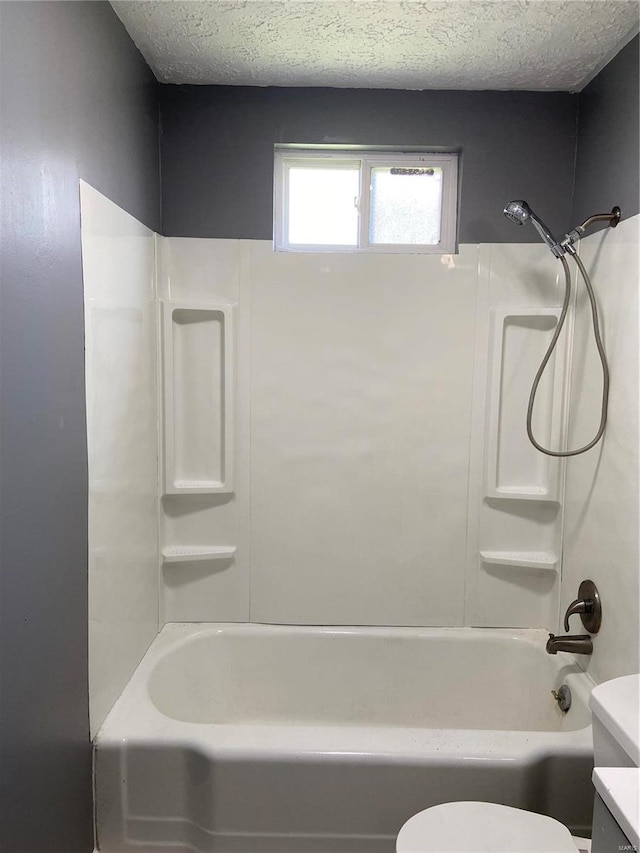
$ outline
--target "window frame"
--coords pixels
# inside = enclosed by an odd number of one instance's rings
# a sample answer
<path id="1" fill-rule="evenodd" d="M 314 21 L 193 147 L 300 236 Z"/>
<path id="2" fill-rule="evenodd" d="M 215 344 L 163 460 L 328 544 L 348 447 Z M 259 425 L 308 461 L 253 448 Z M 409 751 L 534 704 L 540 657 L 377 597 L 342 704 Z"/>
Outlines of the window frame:
<path id="1" fill-rule="evenodd" d="M 457 252 L 458 153 L 448 153 L 373 151 L 359 151 L 351 149 L 330 150 L 289 148 L 276 148 L 274 159 L 274 250 L 278 252 L 357 253 L 448 254 L 453 254 Z M 359 219 L 356 245 L 302 244 L 290 244 L 287 239 L 288 231 L 288 203 L 289 172 L 291 165 L 303 165 L 307 168 L 321 168 L 336 160 L 349 167 L 359 164 L 360 179 L 357 206 Z M 371 243 L 369 239 L 371 168 L 376 167 L 433 167 L 442 169 L 441 233 L 439 242 L 434 244 L 389 244 Z"/>
<path id="2" fill-rule="evenodd" d="M 281 158 L 281 181 L 275 180 L 276 193 L 275 191 L 276 206 L 274 214 L 274 221 L 275 227 L 274 236 L 281 235 L 281 242 L 274 240 L 276 251 L 311 252 L 351 252 L 358 251 L 360 232 L 360 220 L 358 224 L 356 238 L 358 242 L 354 245 L 334 244 L 289 244 L 285 238 L 288 233 L 289 219 L 288 199 L 289 183 L 289 165 L 302 165 L 306 168 L 322 168 L 331 162 L 340 161 L 338 168 L 352 168 L 356 165 L 359 169 L 359 179 L 358 198 L 362 197 L 362 169 L 360 157 L 347 157 L 348 152 L 337 154 L 330 152 L 310 152 L 313 157 L 297 156 L 308 152 L 295 151 L 288 155 L 284 152 L 276 152 L 276 169 L 278 162 L 279 153 L 286 155 Z M 278 211 L 281 215 L 278 222 Z"/>

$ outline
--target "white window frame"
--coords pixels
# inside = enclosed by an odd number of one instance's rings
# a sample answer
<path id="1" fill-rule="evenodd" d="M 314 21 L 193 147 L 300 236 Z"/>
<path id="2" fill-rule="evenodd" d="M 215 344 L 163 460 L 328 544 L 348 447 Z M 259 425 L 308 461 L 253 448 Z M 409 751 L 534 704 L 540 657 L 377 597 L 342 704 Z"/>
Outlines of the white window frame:
<path id="1" fill-rule="evenodd" d="M 288 149 L 275 150 L 274 171 L 274 250 L 280 252 L 310 252 L 327 253 L 340 252 L 452 254 L 456 252 L 458 178 L 458 153 L 429 153 L 359 152 L 347 149 L 336 151 Z M 356 205 L 359 217 L 358 230 L 358 244 L 353 246 L 317 244 L 290 244 L 287 239 L 288 231 L 288 197 L 289 171 L 291 167 L 303 165 L 307 168 L 322 168 L 336 161 L 348 168 L 359 166 L 360 174 L 360 190 Z M 369 239 L 369 225 L 371 168 L 380 167 L 433 167 L 442 169 L 442 200 L 440 241 L 435 244 L 387 244 L 371 243 Z"/>

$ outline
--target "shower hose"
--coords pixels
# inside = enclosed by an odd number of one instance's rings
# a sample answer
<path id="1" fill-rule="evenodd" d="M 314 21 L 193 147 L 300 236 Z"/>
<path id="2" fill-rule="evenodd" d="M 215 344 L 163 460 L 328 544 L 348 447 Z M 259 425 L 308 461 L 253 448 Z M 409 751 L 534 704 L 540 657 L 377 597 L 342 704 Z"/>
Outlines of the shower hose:
<path id="1" fill-rule="evenodd" d="M 609 373 L 606 356 L 600 332 L 597 306 L 594 291 L 588 274 L 579 256 L 574 254 L 574 259 L 584 280 L 590 303 L 594 336 L 603 374 L 603 383 L 600 425 L 596 434 L 592 440 L 584 446 L 577 449 L 565 451 L 555 451 L 544 448 L 536 440 L 532 431 L 532 417 L 536 393 L 543 373 L 555 347 L 565 322 L 569 306 L 571 291 L 571 273 L 566 259 L 563 255 L 560 259 L 563 265 L 565 276 L 565 293 L 561 313 L 551 341 L 533 381 L 528 405 L 526 426 L 529 439 L 536 449 L 547 455 L 555 457 L 567 457 L 579 455 L 589 450 L 596 445 L 603 435 L 607 420 L 607 412 L 609 389 Z"/>

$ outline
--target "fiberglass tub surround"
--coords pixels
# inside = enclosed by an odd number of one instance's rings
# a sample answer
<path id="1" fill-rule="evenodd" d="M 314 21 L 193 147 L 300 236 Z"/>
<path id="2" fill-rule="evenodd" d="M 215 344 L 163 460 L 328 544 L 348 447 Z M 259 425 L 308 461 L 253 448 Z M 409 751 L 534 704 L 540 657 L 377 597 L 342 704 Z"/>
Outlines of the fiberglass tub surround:
<path id="1" fill-rule="evenodd" d="M 393 850 L 395 836 L 406 819 L 418 809 L 457 798 L 496 801 L 552 815 L 578 832 L 590 823 L 589 773 L 592 761 L 591 732 L 587 702 L 592 683 L 572 656 L 552 658 L 544 653 L 545 632 L 530 630 L 351 628 L 243 625 L 166 625 L 109 716 L 98 737 L 96 775 L 100 845 L 108 852 L 185 849 L 222 853 L 374 853 Z M 550 691 L 568 684 L 574 701 L 567 715 L 560 711 Z"/>
<path id="2" fill-rule="evenodd" d="M 576 542 L 590 530 L 563 539 L 566 461 L 538 453 L 528 442 L 524 425 L 530 382 L 557 326 L 563 292 L 559 266 L 544 245 L 466 245 L 450 257 L 289 255 L 275 254 L 267 241 L 157 238 L 162 424 L 148 439 L 164 461 L 161 482 L 159 620 L 164 627 L 104 722 L 96 739 L 97 828 L 103 853 L 189 849 L 210 853 L 390 853 L 402 823 L 431 804 L 462 799 L 489 800 L 552 815 L 580 835 L 590 826 L 592 749 L 586 701 L 592 682 L 582 671 L 601 660 L 598 680 L 612 676 L 613 651 L 636 615 L 617 626 L 606 614 L 629 607 L 629 595 L 622 602 L 599 537 L 615 534 L 634 501 L 627 500 L 591 547 L 600 557 L 576 559 Z M 599 485 L 636 451 L 628 408 L 636 391 L 613 381 L 603 457 L 586 454 L 571 472 L 594 472 L 595 486 L 580 479 L 570 492 L 578 528 L 584 493 L 603 501 Z M 544 653 L 545 642 L 583 580 L 585 564 L 602 594 L 605 616 L 590 659 Z M 533 420 L 534 432 L 547 447 L 559 447 L 567 431 L 567 382 L 580 366 L 563 334 L 540 383 Z M 637 262 L 637 220 L 623 223 L 602 241 L 596 288 L 603 274 L 602 258 L 611 258 L 608 279 L 624 278 Z M 621 346 L 631 346 L 629 303 L 604 288 L 605 318 L 613 377 L 621 375 Z M 96 597 L 96 625 L 113 627 L 141 601 L 132 571 L 127 595 Z M 94 657 L 95 679 L 111 697 L 122 691 L 111 668 Z M 587 430 L 601 398 L 598 386 L 569 424 Z M 117 559 L 122 545 L 106 528 L 94 558 Z M 574 701 L 565 717 L 551 694 L 565 683 Z M 618 535 L 610 550 L 626 567 L 632 545 Z M 629 667 L 629 643 L 615 657 L 615 665 Z M 125 313 L 112 312 L 114 345 Z M 570 581 L 561 562 L 567 551 L 573 554 Z M 379 627 L 305 628 L 305 624 Z"/>
<path id="3" fill-rule="evenodd" d="M 455 256 L 273 253 L 268 241 L 164 238 L 159 241 L 159 294 L 167 317 L 173 309 L 234 306 L 220 340 L 235 342 L 233 385 L 198 368 L 216 339 L 195 323 L 180 327 L 190 358 L 183 359 L 174 344 L 171 374 L 165 349 L 164 390 L 183 387 L 186 407 L 164 406 L 163 451 L 166 473 L 176 459 L 190 459 L 189 480 L 203 485 L 201 494 L 176 493 L 168 487 L 161 503 L 161 547 L 167 556 L 161 578 L 161 621 L 242 621 L 301 624 L 557 627 L 562 511 L 562 460 L 548 459 L 531 448 L 521 427 L 526 387 L 553 332 L 561 301 L 556 260 L 541 245 L 464 245 Z M 545 440 L 556 443 L 562 436 L 566 351 L 562 340 L 542 380 L 536 406 L 536 429 Z M 206 456 L 197 470 L 192 447 L 207 433 L 219 449 L 217 471 L 224 467 L 225 448 L 234 447 L 233 491 L 206 493 Z M 214 395 L 236 406 L 233 433 L 209 416 Z"/>

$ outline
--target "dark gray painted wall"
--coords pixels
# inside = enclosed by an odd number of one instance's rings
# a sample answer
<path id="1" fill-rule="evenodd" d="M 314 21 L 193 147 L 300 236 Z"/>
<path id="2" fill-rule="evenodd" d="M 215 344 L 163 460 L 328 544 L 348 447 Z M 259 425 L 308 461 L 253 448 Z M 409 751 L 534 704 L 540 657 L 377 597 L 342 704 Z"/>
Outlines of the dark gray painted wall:
<path id="1" fill-rule="evenodd" d="M 163 233 L 169 236 L 272 239 L 273 144 L 277 143 L 324 143 L 431 146 L 462 149 L 462 187 L 459 242 L 538 240 L 535 230 L 509 224 L 500 213 L 506 201 L 523 197 L 538 209 L 550 228 L 563 232 L 569 223 L 576 139 L 576 96 L 567 93 L 483 92 L 298 89 L 166 85 L 161 87 L 161 126 Z"/>
<path id="2" fill-rule="evenodd" d="M 640 157 L 639 126 L 640 80 L 639 57 L 640 36 L 636 36 L 600 73 L 579 95 L 578 116 L 578 141 L 572 223 L 580 223 L 593 213 L 609 211 L 616 204 L 621 207 L 624 219 L 637 214 L 640 208 L 640 190 L 639 173 Z"/>
<path id="3" fill-rule="evenodd" d="M 160 206 L 156 83 L 109 6 L 102 2 L 0 2 L 1 51 L 0 86 L 2 232 L 0 254 L 0 644 L 1 800 L 0 846 L 13 853 L 81 853 L 91 850 L 91 759 L 88 732 L 87 671 L 87 496 L 81 261 L 77 180 L 80 175 L 149 226 L 159 231 Z M 168 235 L 271 238 L 272 145 L 277 142 L 431 145 L 463 149 L 461 241 L 538 239 L 533 231 L 511 227 L 499 214 L 505 200 L 525 196 L 558 232 L 597 209 L 620 203 L 626 216 L 638 212 L 638 41 L 637 37 L 580 95 L 580 125 L 573 215 L 569 217 L 575 141 L 575 97 L 567 94 L 361 91 L 162 86 L 164 230 Z"/>
<path id="4" fill-rule="evenodd" d="M 87 641 L 87 472 L 85 415 L 83 305 L 78 184 L 79 175 L 154 229 L 160 221 L 157 84 L 108 3 L 99 2 L 1 2 L 0 124 L 1 128 L 0 363 L 0 652 L 1 788 L 0 849 L 9 853 L 82 853 L 93 850 L 91 760 L 88 719 Z"/>

